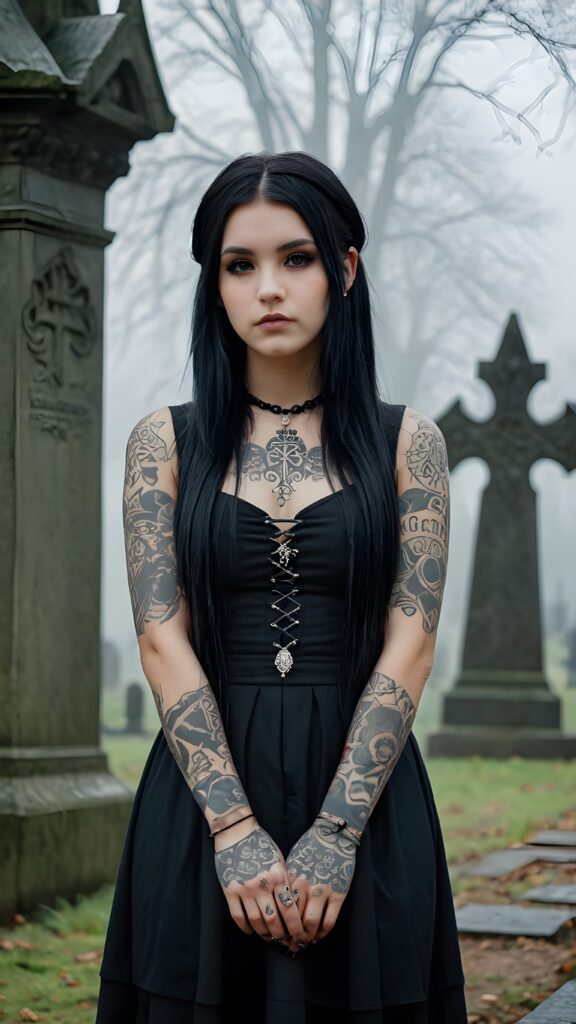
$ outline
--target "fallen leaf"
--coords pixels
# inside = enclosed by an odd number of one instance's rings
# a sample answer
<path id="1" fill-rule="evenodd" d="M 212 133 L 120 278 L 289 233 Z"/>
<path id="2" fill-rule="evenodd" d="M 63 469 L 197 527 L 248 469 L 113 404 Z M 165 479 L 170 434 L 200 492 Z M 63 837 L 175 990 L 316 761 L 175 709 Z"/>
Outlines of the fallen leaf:
<path id="1" fill-rule="evenodd" d="M 18 1016 L 20 1020 L 27 1021 L 38 1021 L 43 1019 L 29 1008 L 25 1007 L 20 1009 Z"/>
<path id="2" fill-rule="evenodd" d="M 65 971 L 59 971 L 58 975 L 61 979 L 62 983 L 68 987 L 79 987 L 82 983 L 72 975 Z"/>
<path id="3" fill-rule="evenodd" d="M 77 954 L 76 954 L 74 958 L 76 962 L 92 962 L 100 959 L 102 955 L 101 951 L 91 951 Z"/>
<path id="4" fill-rule="evenodd" d="M 0 949 L 8 950 L 12 950 L 15 948 L 15 944 L 12 940 L 6 939 L 0 939 Z"/>
<path id="5" fill-rule="evenodd" d="M 480 997 L 482 1001 L 492 1005 L 498 1002 L 499 996 L 494 994 L 489 993 L 485 993 Z"/>
<path id="6" fill-rule="evenodd" d="M 27 920 L 25 916 L 19 913 L 17 913 L 13 915 L 13 922 L 19 925 L 25 924 Z"/>

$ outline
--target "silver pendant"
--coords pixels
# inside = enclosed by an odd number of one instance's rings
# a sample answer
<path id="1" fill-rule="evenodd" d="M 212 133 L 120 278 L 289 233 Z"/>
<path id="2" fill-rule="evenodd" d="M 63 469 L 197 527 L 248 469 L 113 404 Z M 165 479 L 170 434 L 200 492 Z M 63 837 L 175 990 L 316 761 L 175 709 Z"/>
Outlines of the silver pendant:
<path id="1" fill-rule="evenodd" d="M 275 665 L 281 674 L 282 678 L 284 678 L 286 674 L 291 668 L 293 664 L 293 659 L 288 649 L 284 647 L 285 648 L 280 648 L 275 660 Z"/>

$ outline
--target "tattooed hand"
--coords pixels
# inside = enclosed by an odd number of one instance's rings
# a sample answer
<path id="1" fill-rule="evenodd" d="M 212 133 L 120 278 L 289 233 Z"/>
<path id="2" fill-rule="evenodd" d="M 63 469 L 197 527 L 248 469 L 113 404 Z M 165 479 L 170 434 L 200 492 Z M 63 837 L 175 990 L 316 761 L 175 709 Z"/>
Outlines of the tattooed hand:
<path id="1" fill-rule="evenodd" d="M 254 932 L 267 941 L 277 940 L 293 953 L 297 952 L 306 939 L 298 906 L 290 887 L 285 861 L 279 848 L 272 838 L 252 817 L 236 824 L 215 835 L 215 861 L 216 871 L 228 903 L 231 915 L 238 927 L 247 934 Z"/>
<path id="2" fill-rule="evenodd" d="M 299 906 L 307 942 L 316 941 L 326 936 L 333 928 L 351 884 L 355 869 L 357 844 L 342 832 L 334 832 L 331 823 L 317 819 L 292 848 L 286 860 L 286 865 L 292 886 L 297 888 L 300 895 Z"/>

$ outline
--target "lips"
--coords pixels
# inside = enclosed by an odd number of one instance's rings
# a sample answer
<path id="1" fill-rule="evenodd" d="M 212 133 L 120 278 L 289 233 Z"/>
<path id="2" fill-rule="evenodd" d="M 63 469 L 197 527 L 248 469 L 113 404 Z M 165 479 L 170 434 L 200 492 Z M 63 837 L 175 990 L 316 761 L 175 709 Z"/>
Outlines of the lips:
<path id="1" fill-rule="evenodd" d="M 289 318 L 281 314 L 267 314 L 258 321 L 258 324 L 269 322 L 280 321 L 289 321 Z"/>

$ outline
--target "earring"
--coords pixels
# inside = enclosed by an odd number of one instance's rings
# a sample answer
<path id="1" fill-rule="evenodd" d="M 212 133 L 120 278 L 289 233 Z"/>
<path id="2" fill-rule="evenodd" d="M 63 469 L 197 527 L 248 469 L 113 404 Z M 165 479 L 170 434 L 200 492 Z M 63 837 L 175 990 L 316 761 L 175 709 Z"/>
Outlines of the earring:
<path id="1" fill-rule="evenodd" d="M 346 297 L 348 293 L 347 290 L 343 290 L 343 294 L 345 298 Z"/>

